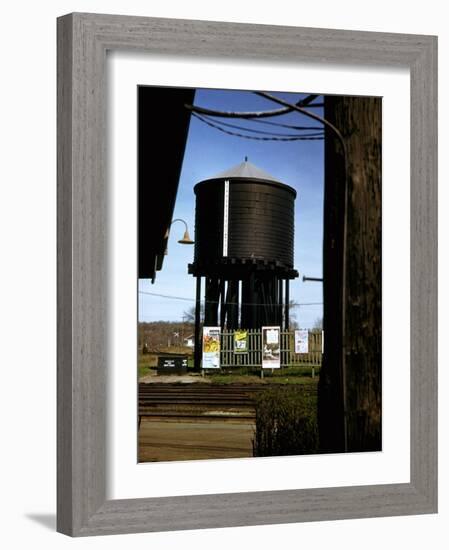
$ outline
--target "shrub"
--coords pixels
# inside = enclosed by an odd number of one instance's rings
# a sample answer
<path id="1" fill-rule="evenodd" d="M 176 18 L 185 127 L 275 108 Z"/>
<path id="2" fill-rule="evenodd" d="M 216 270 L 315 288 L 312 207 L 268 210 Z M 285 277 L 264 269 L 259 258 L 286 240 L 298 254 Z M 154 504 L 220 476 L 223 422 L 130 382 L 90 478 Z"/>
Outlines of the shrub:
<path id="1" fill-rule="evenodd" d="M 273 456 L 311 454 L 318 452 L 317 403 L 316 394 L 311 394 L 299 386 L 284 386 L 263 391 L 256 397 L 256 424 L 253 442 L 253 456 Z"/>

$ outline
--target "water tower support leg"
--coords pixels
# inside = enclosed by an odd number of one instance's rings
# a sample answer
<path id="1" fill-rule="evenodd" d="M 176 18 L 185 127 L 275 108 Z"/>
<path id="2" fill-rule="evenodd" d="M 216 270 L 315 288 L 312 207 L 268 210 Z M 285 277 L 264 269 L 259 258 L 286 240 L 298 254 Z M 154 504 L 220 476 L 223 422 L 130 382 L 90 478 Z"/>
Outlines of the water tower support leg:
<path id="1" fill-rule="evenodd" d="M 196 296 L 195 319 L 195 334 L 194 357 L 194 369 L 199 372 L 201 369 L 201 341 L 200 320 L 201 298 L 201 278 L 199 275 L 196 279 Z"/>
<path id="2" fill-rule="evenodd" d="M 224 330 L 226 319 L 227 310 L 226 297 L 226 282 L 224 278 L 221 278 L 220 283 L 220 325 L 222 330 Z"/>
<path id="3" fill-rule="evenodd" d="M 283 282 L 282 278 L 279 278 L 278 285 L 278 294 L 279 314 L 279 324 L 282 332 L 283 329 L 284 331 L 283 316 Z"/>

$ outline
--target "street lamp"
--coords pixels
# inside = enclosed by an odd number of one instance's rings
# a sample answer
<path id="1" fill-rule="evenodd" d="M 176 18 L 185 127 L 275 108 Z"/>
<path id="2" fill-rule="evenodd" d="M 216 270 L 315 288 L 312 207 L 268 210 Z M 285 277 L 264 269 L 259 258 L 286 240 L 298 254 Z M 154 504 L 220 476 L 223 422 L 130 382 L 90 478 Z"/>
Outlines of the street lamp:
<path id="1" fill-rule="evenodd" d="M 190 245 L 194 244 L 194 242 L 190 237 L 188 230 L 188 227 L 186 221 L 180 218 L 179 218 L 172 220 L 166 232 L 165 238 L 168 240 L 169 235 L 171 226 L 176 222 L 182 222 L 185 226 L 185 231 L 183 236 L 182 239 L 181 239 L 177 241 L 179 244 Z M 168 253 L 168 247 L 166 247 L 165 251 L 165 255 L 169 254 Z"/>

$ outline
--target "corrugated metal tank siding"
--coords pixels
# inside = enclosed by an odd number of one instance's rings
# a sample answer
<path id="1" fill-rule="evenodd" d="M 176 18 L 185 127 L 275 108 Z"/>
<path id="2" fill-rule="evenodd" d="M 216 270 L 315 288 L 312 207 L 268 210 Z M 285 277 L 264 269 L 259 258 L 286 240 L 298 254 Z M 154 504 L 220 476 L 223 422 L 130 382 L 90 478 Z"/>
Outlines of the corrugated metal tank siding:
<path id="1" fill-rule="evenodd" d="M 288 188 L 261 182 L 231 181 L 229 196 L 229 233 L 228 256 L 239 258 L 260 258 L 270 261 L 278 261 L 289 267 L 293 267 L 294 249 L 294 206 L 295 194 Z"/>
<path id="2" fill-rule="evenodd" d="M 257 258 L 272 262 L 276 260 L 289 267 L 293 267 L 294 233 L 294 211 L 295 191 L 286 186 L 259 181 L 240 180 L 230 179 L 229 189 L 228 257 L 239 258 Z M 195 187 L 196 199 L 195 230 L 195 262 L 205 262 L 221 258 L 223 251 L 224 189 L 224 180 L 203 181 Z"/>
<path id="3" fill-rule="evenodd" d="M 195 224 L 195 249 L 194 254 L 195 262 L 215 260 L 222 257 L 223 249 L 223 233 L 224 191 L 224 182 L 216 181 L 212 183 L 198 185 L 195 189 L 196 197 Z"/>

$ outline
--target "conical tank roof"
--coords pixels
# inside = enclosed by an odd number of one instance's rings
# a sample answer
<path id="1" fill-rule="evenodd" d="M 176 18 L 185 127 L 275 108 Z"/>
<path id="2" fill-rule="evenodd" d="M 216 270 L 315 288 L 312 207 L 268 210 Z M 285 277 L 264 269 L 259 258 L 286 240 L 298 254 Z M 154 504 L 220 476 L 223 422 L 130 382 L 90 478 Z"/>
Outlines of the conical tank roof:
<path id="1" fill-rule="evenodd" d="M 245 161 L 214 176 L 206 178 L 198 183 L 194 186 L 194 191 L 196 194 L 198 189 L 205 185 L 208 186 L 217 182 L 222 182 L 228 180 L 236 180 L 240 183 L 246 182 L 251 183 L 257 183 L 269 185 L 285 189 L 292 193 L 296 198 L 297 192 L 293 187 L 282 182 L 263 170 L 248 161 L 246 156 Z"/>
<path id="2" fill-rule="evenodd" d="M 245 161 L 222 172 L 218 174 L 206 179 L 209 180 L 221 179 L 234 178 L 249 178 L 275 182 L 276 183 L 284 183 L 274 177 L 270 174 L 259 168 L 250 162 L 246 158 Z"/>

